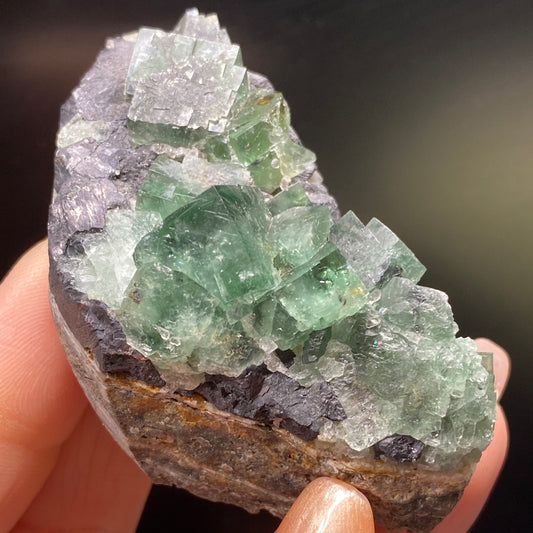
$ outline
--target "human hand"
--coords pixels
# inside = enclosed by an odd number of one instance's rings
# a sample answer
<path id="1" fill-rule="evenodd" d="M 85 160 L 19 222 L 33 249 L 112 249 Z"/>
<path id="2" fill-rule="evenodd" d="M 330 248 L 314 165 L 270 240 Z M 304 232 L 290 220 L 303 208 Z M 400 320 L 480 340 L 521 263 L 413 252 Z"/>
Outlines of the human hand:
<path id="1" fill-rule="evenodd" d="M 40 243 L 27 253 L 6 277 L 0 287 L 0 532 L 70 531 L 108 531 L 118 533 L 134 531 L 150 488 L 150 481 L 108 434 L 88 404 L 68 365 L 54 327 L 48 303 L 48 289 L 46 243 Z M 352 487 L 338 481 L 324 478 L 312 482 L 297 500 L 276 533 L 299 533 L 315 531 L 322 533 L 345 533 L 374 531 L 372 514 L 366 498 Z M 496 479 L 504 459 L 507 446 L 507 429 L 503 413 L 499 410 L 494 440 L 485 453 L 463 497 L 451 514 L 435 531 L 439 533 L 466 531 L 479 513 Z M 478 340 L 479 349 L 494 352 L 497 389 L 501 395 L 507 380 L 509 365 L 505 352 L 488 340 Z"/>

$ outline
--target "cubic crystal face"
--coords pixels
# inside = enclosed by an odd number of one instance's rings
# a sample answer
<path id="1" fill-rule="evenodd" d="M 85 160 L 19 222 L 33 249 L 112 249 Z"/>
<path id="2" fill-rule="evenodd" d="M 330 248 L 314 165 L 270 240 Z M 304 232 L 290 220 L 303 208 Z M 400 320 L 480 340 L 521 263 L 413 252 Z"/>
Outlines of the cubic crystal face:
<path id="1" fill-rule="evenodd" d="M 165 143 L 176 146 L 202 145 L 205 156 L 211 161 L 236 160 L 250 171 L 257 186 L 269 192 L 275 191 L 283 177 L 291 178 L 304 171 L 306 166 L 314 161 L 314 154 L 293 140 L 290 134 L 290 117 L 288 107 L 280 93 L 260 88 L 250 91 L 246 70 L 242 65 L 240 47 L 230 43 L 226 32 L 215 29 L 215 18 L 207 24 L 207 17 L 190 13 L 177 26 L 175 32 L 167 33 L 156 29 L 142 28 L 138 33 L 125 84 L 126 96 L 131 98 L 128 114 L 130 140 L 138 144 Z"/>
<path id="2" fill-rule="evenodd" d="M 104 304 L 125 335 L 129 345 L 151 360 L 163 378 L 176 388 L 194 390 L 223 409 L 250 418 L 282 419 L 281 426 L 304 439 L 343 444 L 351 454 L 436 467 L 453 466 L 483 450 L 491 440 L 495 400 L 492 371 L 485 355 L 477 353 L 473 340 L 457 337 L 457 328 L 445 293 L 417 285 L 425 269 L 403 242 L 376 218 L 365 225 L 351 211 L 341 218 L 319 179 L 312 153 L 301 145 L 291 128 L 288 104 L 265 80 L 243 68 L 240 49 L 218 25 L 218 18 L 189 11 L 171 33 L 149 28 L 111 42 L 99 62 L 114 65 L 123 92 L 109 95 L 105 106 L 94 98 L 89 106 L 86 96 L 99 81 L 91 73 L 69 101 L 58 137 L 59 174 L 51 221 L 63 228 L 51 245 L 52 254 L 73 288 Z M 245 392 L 230 403 L 220 391 L 226 386 Z M 279 403 L 276 394 L 285 401 L 292 394 L 303 402 L 298 409 Z M 257 383 L 257 396 L 250 396 L 250 383 Z"/>

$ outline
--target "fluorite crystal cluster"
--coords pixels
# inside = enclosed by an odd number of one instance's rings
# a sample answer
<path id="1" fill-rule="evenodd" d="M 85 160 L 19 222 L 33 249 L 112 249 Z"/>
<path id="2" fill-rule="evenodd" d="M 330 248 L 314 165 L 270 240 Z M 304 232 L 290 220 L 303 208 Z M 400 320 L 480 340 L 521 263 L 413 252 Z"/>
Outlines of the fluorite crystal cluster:
<path id="1" fill-rule="evenodd" d="M 324 386 L 336 405 L 329 417 L 318 409 L 313 431 L 300 431 L 302 437 L 344 441 L 353 451 L 362 452 L 392 436 L 409 436 L 421 445 L 414 459 L 427 463 L 459 460 L 473 450 L 482 450 L 490 441 L 494 416 L 494 391 L 489 356 L 478 354 L 472 340 L 456 337 L 457 330 L 445 293 L 417 285 L 425 269 L 393 232 L 375 218 L 365 226 L 351 211 L 339 219 L 333 205 L 322 205 L 304 185 L 320 178 L 313 167 L 314 155 L 300 144 L 290 128 L 289 108 L 280 93 L 254 81 L 242 64 L 240 51 L 214 19 L 190 10 L 171 33 L 145 28 L 125 38 L 123 43 L 134 43 L 121 97 L 127 109 L 127 142 L 150 149 L 146 171 L 130 204 L 107 210 L 102 230 L 79 233 L 70 238 L 60 267 L 72 275 L 76 289 L 106 304 L 121 325 L 130 345 L 152 360 L 164 378 L 190 390 L 216 374 L 238 379 L 248 368 L 265 366 L 270 373 L 281 373 L 302 388 Z M 89 157 L 112 156 L 105 148 L 117 126 L 104 117 L 87 116 L 83 109 L 66 122 L 58 134 L 58 145 L 66 167 L 77 170 Z M 95 153 L 85 155 L 87 145 L 100 144 Z"/>
<path id="2" fill-rule="evenodd" d="M 56 276 L 74 292 L 104 306 L 81 313 L 101 338 L 106 336 L 102 315 L 118 337 L 154 365 L 160 384 L 187 395 L 198 393 L 219 409 L 269 425 L 278 425 L 302 439 L 342 449 L 350 456 L 416 464 L 431 469 L 451 468 L 477 457 L 491 440 L 495 400 L 490 355 L 477 353 L 473 340 L 459 337 L 446 294 L 417 284 L 426 269 L 392 231 L 375 218 L 365 225 L 351 211 L 340 218 L 335 202 L 326 192 L 310 151 L 303 147 L 292 129 L 287 103 L 266 79 L 243 68 L 240 48 L 231 42 L 214 15 L 206 16 L 190 9 L 171 33 L 147 28 L 111 41 L 64 107 L 58 141 L 55 193 L 50 220 L 50 250 Z M 111 362 L 103 370 L 123 371 L 125 367 Z"/>

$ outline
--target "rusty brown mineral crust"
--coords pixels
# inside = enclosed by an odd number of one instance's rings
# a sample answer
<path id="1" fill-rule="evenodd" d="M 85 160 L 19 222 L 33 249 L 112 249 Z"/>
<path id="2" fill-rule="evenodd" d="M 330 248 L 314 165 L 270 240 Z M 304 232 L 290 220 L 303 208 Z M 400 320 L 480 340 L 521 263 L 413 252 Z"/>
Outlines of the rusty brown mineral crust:
<path id="1" fill-rule="evenodd" d="M 188 396 L 140 381 L 127 374 L 113 374 L 102 372 L 91 353 L 82 346 L 63 318 L 51 294 L 52 311 L 68 360 L 87 397 L 109 432 L 129 456 L 157 483 L 183 488 L 200 497 L 213 501 L 239 505 L 253 514 L 263 509 L 282 518 L 306 484 L 318 477 L 329 476 L 348 482 L 362 491 L 371 503 L 376 523 L 390 529 L 405 529 L 415 532 L 429 532 L 450 512 L 461 496 L 472 474 L 474 465 L 467 465 L 454 472 L 427 470 L 416 465 L 351 458 L 335 448 L 316 441 L 306 442 L 284 430 L 221 411 L 198 395 Z"/>

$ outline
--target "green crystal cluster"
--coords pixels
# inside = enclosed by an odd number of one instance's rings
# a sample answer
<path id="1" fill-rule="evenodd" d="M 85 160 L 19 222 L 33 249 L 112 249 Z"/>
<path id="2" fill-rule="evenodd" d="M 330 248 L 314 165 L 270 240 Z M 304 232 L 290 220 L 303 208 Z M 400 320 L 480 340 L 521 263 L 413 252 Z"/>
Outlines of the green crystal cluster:
<path id="1" fill-rule="evenodd" d="M 257 186 L 271 193 L 278 187 L 282 179 L 296 176 L 315 160 L 314 154 L 293 140 L 290 135 L 290 114 L 287 104 L 280 93 L 266 89 L 250 90 L 246 70 L 242 65 L 240 48 L 230 42 L 226 32 L 218 27 L 216 19 L 200 15 L 190 10 L 170 34 L 161 30 L 144 28 L 139 31 L 126 80 L 126 92 L 131 101 L 128 115 L 130 139 L 137 144 L 165 143 L 175 146 L 195 146 L 201 148 L 209 161 L 235 161 L 249 170 Z"/>
<path id="2" fill-rule="evenodd" d="M 105 302 L 119 320 L 131 345 L 153 360 L 162 372 L 178 368 L 180 372 L 222 374 L 236 377 L 249 366 L 264 363 L 307 386 L 326 380 L 348 415 L 342 422 L 324 420 L 320 439 L 345 442 L 354 452 L 362 452 L 390 434 L 409 435 L 425 443 L 425 464 L 457 458 L 484 447 L 490 442 L 494 415 L 494 393 L 490 357 L 478 353 L 472 340 L 456 337 L 457 330 L 445 293 L 417 285 L 425 269 L 413 254 L 386 225 L 373 218 L 366 226 L 351 211 L 336 221 L 326 206 L 312 204 L 304 186 L 292 179 L 314 160 L 312 154 L 291 138 L 289 112 L 281 94 L 265 89 L 251 89 L 239 50 L 212 16 L 206 17 L 190 10 L 171 34 L 149 28 L 139 31 L 126 81 L 126 98 L 131 100 L 128 117 L 129 133 L 132 143 L 149 145 L 158 153 L 138 191 L 135 209 L 108 210 L 105 230 L 83 236 L 84 255 L 73 259 L 75 286 L 91 297 Z M 276 350 L 291 351 L 294 360 L 289 365 L 276 358 Z M 83 131 L 69 123 L 61 138 Z"/>

